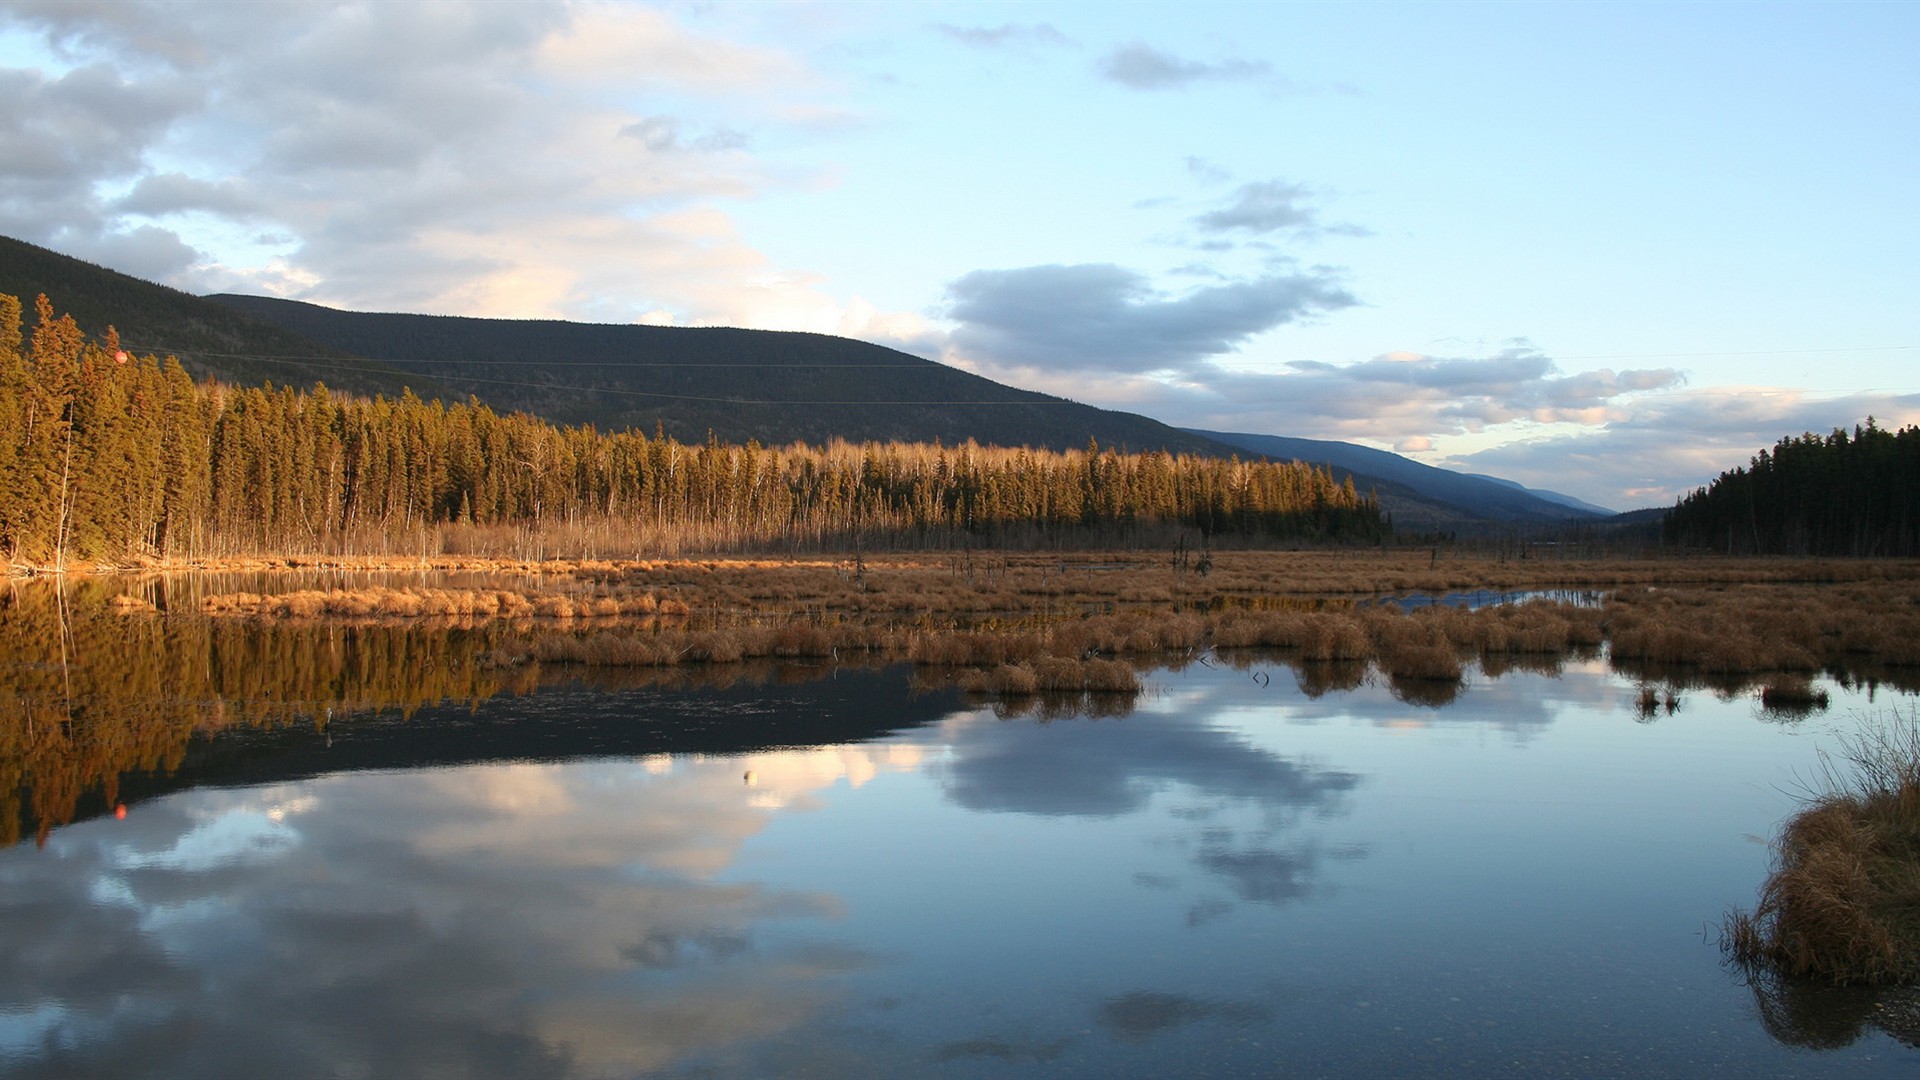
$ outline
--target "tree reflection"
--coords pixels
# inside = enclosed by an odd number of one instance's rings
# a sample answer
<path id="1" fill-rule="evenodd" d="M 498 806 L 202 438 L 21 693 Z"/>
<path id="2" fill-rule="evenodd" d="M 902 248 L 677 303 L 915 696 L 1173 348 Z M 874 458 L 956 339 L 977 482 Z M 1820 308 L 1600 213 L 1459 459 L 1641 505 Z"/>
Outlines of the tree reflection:
<path id="1" fill-rule="evenodd" d="M 14 583 L 0 598 L 0 700 L 0 845 L 12 845 L 30 830 L 43 843 L 51 829 L 74 819 L 84 805 L 112 806 L 119 799 L 122 778 L 131 773 L 167 773 L 179 767 L 195 734 L 207 737 L 228 729 L 282 726 L 305 721 L 323 727 L 329 716 L 457 702 L 476 703 L 504 690 L 527 690 L 532 673 L 498 670 L 484 661 L 497 629 L 475 629 L 233 622 L 191 617 L 113 614 L 102 582 L 82 582 L 76 587 Z"/>

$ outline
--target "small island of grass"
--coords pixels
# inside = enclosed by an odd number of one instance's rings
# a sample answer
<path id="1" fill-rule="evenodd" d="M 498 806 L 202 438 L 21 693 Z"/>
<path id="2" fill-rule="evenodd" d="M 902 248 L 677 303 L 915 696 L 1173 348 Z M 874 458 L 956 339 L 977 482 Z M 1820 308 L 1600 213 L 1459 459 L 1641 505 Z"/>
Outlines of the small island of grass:
<path id="1" fill-rule="evenodd" d="M 1920 716 L 1911 712 L 1873 720 L 1843 743 L 1838 767 L 1827 758 L 1822 791 L 1786 824 L 1776 845 L 1776 862 L 1754 911 L 1730 914 L 1722 939 L 1732 958 L 1756 976 L 1857 985 L 1920 984 Z"/>

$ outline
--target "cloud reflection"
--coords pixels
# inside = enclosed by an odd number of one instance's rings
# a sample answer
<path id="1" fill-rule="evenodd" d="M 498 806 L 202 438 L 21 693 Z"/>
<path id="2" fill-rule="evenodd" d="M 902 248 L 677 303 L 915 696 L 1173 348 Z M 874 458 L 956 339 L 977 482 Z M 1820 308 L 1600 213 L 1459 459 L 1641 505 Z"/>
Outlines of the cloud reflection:
<path id="1" fill-rule="evenodd" d="M 1111 816 L 1140 811 L 1154 793 L 1179 784 L 1214 796 L 1249 800 L 1280 807 L 1325 807 L 1358 784 L 1357 776 L 1293 761 L 1257 747 L 1233 732 L 1169 715 L 1141 712 L 1123 721 L 1038 724 L 985 720 L 948 724 L 951 758 L 937 765 L 950 797 L 967 809 L 1048 815 Z"/>
<path id="2" fill-rule="evenodd" d="M 345 773 L 306 783 L 187 793 L 147 804 L 126 822 L 96 821 L 61 831 L 43 852 L 14 849 L 0 863 L 0 1029 L 0 1064 L 9 1075 L 409 1075 L 444 1072 L 476 1076 L 624 1075 L 667 1068 L 799 1026 L 838 998 L 834 977 L 871 966 L 874 959 L 848 946 L 770 942 L 770 923 L 838 919 L 842 906 L 835 896 L 721 880 L 743 842 L 763 829 L 774 807 L 804 808 L 818 789 L 912 766 L 915 748 L 881 745 L 724 758 L 495 765 L 400 774 Z M 760 778 L 753 790 L 740 784 L 743 759 Z"/>

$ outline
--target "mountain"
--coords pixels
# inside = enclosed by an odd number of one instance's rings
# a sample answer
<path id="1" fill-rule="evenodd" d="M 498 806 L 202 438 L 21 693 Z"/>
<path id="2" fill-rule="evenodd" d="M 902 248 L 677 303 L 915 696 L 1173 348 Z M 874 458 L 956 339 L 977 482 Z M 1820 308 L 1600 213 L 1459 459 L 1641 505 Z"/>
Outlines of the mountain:
<path id="1" fill-rule="evenodd" d="M 1505 479 L 1464 474 L 1415 462 L 1400 455 L 1345 442 L 1242 433 L 1229 433 L 1189 429 L 1192 433 L 1267 457 L 1330 465 L 1337 470 L 1355 474 L 1357 486 L 1366 487 L 1368 478 L 1383 482 L 1377 488 L 1383 507 L 1391 513 L 1397 526 L 1425 529 L 1453 529 L 1465 522 L 1486 521 L 1522 525 L 1592 521 L 1612 516 L 1613 512 L 1556 493 L 1537 492 Z"/>
<path id="2" fill-rule="evenodd" d="M 0 291 L 22 297 L 31 319 L 33 296 L 43 292 L 92 335 L 113 324 L 133 351 L 177 355 L 195 375 L 239 384 L 326 385 L 358 393 L 396 395 L 408 387 L 421 397 L 460 400 L 472 395 L 501 411 L 525 410 L 555 422 L 652 431 L 657 423 L 683 442 L 715 437 L 730 442 L 927 441 L 1066 449 L 1097 441 L 1103 446 L 1217 456 L 1248 453 L 1328 465 L 1376 494 L 1398 525 L 1423 530 L 1475 529 L 1490 523 L 1547 525 L 1590 521 L 1607 511 L 1560 494 L 1426 466 L 1391 453 L 1340 442 L 1177 429 L 1143 416 L 1097 408 L 999 383 L 883 346 L 828 335 L 722 328 L 663 327 L 351 312 L 295 301 L 240 295 L 194 296 L 0 236 Z"/>
<path id="3" fill-rule="evenodd" d="M 1506 486 L 1526 493 L 1541 499 L 1592 515 L 1602 517 L 1614 517 L 1620 512 L 1581 500 L 1576 497 L 1553 491 L 1526 487 L 1514 481 L 1485 474 L 1459 474 L 1474 479 L 1479 479 Z"/>
<path id="4" fill-rule="evenodd" d="M 682 441 L 703 441 L 709 433 L 730 442 L 931 441 L 1070 449 L 1097 440 L 1102 446 L 1220 456 L 1232 451 L 1214 442 L 1138 415 L 1101 409 L 1015 388 L 884 346 L 822 334 L 724 328 L 669 327 L 353 312 L 288 300 L 221 294 L 209 300 L 357 356 L 375 357 L 506 410 L 521 409 L 564 424 L 592 424 L 603 430 L 654 429 L 656 423 Z"/>
<path id="5" fill-rule="evenodd" d="M 28 327 L 34 323 L 34 298 L 47 294 L 57 314 L 70 314 L 85 332 L 98 337 L 111 325 L 118 329 L 127 348 L 139 354 L 177 355 L 192 374 L 241 385 L 256 385 L 269 381 L 282 385 L 307 386 L 321 380 L 331 387 L 360 393 L 397 395 L 409 385 L 424 398 L 446 393 L 438 384 L 384 364 L 370 363 L 242 311 L 0 235 L 0 292 L 21 298 Z"/>

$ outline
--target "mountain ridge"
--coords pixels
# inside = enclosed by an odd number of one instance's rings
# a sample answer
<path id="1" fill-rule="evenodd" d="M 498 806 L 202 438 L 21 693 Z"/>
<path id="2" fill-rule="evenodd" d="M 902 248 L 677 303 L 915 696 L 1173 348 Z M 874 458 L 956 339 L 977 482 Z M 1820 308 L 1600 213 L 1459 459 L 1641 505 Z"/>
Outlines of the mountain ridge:
<path id="1" fill-rule="evenodd" d="M 712 437 L 731 442 L 923 441 L 964 442 L 1061 450 L 1086 446 L 1088 440 L 1140 452 L 1155 450 L 1225 456 L 1230 449 L 1147 417 L 1112 411 L 1006 385 L 881 345 L 823 334 L 716 327 L 670 327 L 347 311 L 299 301 L 223 294 L 208 299 L 334 347 L 428 377 L 503 409 L 523 409 L 559 423 L 594 425 L 602 430 L 661 429 L 686 442 Z M 538 379 L 501 377 L 508 372 L 539 373 Z"/>
<path id="2" fill-rule="evenodd" d="M 306 385 L 322 381 L 335 390 L 396 396 L 409 388 L 424 397 L 447 396 L 447 391 L 433 382 L 377 362 L 365 360 L 203 298 L 12 238 L 0 235 L 0 292 L 21 298 L 28 325 L 32 325 L 34 297 L 47 294 L 57 314 L 70 314 L 83 331 L 98 338 L 111 325 L 121 332 L 124 345 L 138 354 L 176 355 L 195 378 L 211 377 L 239 385 L 257 385 L 269 380 L 280 385 Z"/>
<path id="3" fill-rule="evenodd" d="M 1612 512 L 1554 492 L 1537 492 L 1505 479 L 1456 473 L 1351 443 L 1177 428 L 1149 417 L 1096 407 L 1007 385 L 882 345 L 823 334 L 716 327 L 671 327 L 348 311 L 300 301 L 233 294 L 198 297 L 14 239 L 0 236 L 0 290 L 28 300 L 42 291 L 92 335 L 116 325 L 130 350 L 179 356 L 191 373 L 240 385 L 325 385 L 350 392 L 459 401 L 471 396 L 501 412 L 525 411 L 557 423 L 593 426 L 600 430 L 662 430 L 685 442 L 826 443 L 835 440 L 965 443 L 1063 450 L 1094 443 L 1119 449 L 1221 456 L 1249 454 L 1328 465 L 1376 494 L 1402 527 L 1438 531 L 1509 524 L 1546 526 L 1594 520 Z"/>
<path id="4" fill-rule="evenodd" d="M 1382 501 L 1394 515 L 1396 524 L 1432 529 L 1452 527 L 1447 514 L 1418 504 L 1424 500 L 1500 523 L 1519 525 L 1547 525 L 1598 521 L 1614 516 L 1614 511 L 1585 504 L 1558 493 L 1540 493 L 1509 480 L 1462 473 L 1420 463 L 1390 452 L 1339 441 L 1193 429 L 1186 430 L 1264 456 L 1324 464 L 1362 476 L 1371 476 L 1418 496 L 1414 502 L 1396 505 L 1383 494 Z"/>

